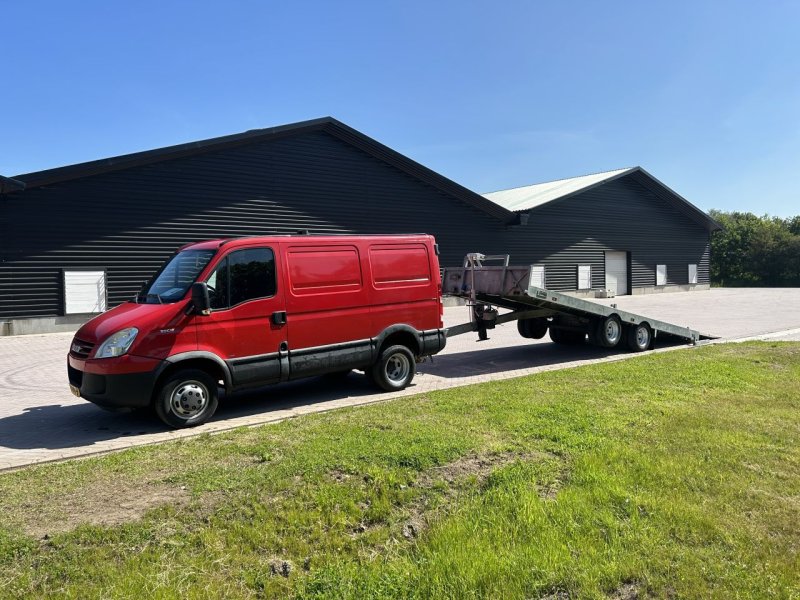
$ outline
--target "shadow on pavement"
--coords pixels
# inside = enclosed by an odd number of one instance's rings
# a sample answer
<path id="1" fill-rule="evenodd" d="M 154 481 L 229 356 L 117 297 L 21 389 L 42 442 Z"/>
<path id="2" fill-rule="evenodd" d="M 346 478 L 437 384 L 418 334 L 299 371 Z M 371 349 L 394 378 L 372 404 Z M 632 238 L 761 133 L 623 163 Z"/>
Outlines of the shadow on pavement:
<path id="1" fill-rule="evenodd" d="M 420 365 L 419 371 L 426 372 L 436 376 L 448 379 L 491 374 L 547 366 L 556 366 L 566 363 L 593 360 L 616 352 L 587 345 L 577 346 L 561 346 L 549 343 L 541 343 L 527 344 L 523 343 L 515 347 L 486 348 L 435 356 L 432 363 L 427 362 Z"/>
<path id="2" fill-rule="evenodd" d="M 0 419 L 0 447 L 23 449 L 50 449 L 89 446 L 102 441 L 153 433 L 163 429 L 145 415 L 134 413 L 112 413 L 104 411 L 87 402 L 86 404 L 72 405 L 53 404 L 24 409 L 23 413 Z"/>
<path id="3" fill-rule="evenodd" d="M 109 412 L 87 402 L 83 404 L 60 405 L 54 404 L 25 409 L 23 413 L 0 419 L 0 447 L 20 449 L 56 449 L 85 447 L 91 452 L 91 446 L 98 443 L 116 439 L 168 432 L 170 428 L 160 422 L 155 415 L 146 411 L 128 412 Z M 363 375 L 352 374 L 333 383 L 322 378 L 315 378 L 266 387 L 235 394 L 227 398 L 223 394 L 213 422 L 274 412 L 341 398 L 364 396 L 375 393 Z"/>

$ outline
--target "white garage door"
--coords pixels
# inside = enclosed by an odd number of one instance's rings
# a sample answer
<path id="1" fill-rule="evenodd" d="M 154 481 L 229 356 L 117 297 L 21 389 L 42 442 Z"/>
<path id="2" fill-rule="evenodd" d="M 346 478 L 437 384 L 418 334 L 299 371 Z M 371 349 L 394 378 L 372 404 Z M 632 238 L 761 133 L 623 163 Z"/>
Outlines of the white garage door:
<path id="1" fill-rule="evenodd" d="M 618 295 L 624 295 L 628 294 L 627 268 L 627 252 L 605 252 L 605 285 L 607 289 L 612 290 Z"/>

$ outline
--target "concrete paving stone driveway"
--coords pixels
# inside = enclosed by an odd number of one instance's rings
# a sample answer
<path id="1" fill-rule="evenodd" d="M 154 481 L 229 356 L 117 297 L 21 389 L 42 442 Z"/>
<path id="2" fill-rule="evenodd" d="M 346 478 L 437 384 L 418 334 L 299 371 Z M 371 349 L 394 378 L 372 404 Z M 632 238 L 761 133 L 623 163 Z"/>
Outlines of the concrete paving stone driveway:
<path id="1" fill-rule="evenodd" d="M 525 340 L 518 335 L 515 323 L 508 323 L 490 332 L 491 340 L 476 343 L 476 334 L 467 334 L 450 339 L 444 352 L 418 366 L 418 374 L 410 388 L 397 393 L 376 393 L 363 374 L 355 372 L 334 386 L 320 377 L 278 385 L 224 399 L 213 421 L 200 427 L 181 431 L 168 430 L 152 417 L 106 412 L 70 394 L 66 379 L 66 355 L 72 335 L 64 333 L 0 338 L 0 470 L 121 449 L 206 433 L 278 421 L 290 417 L 464 385 L 502 379 L 596 362 L 626 359 L 636 355 L 617 351 L 605 351 L 590 346 L 564 347 L 552 344 L 547 337 L 539 341 Z M 634 312 L 690 326 L 705 333 L 729 339 L 764 336 L 773 339 L 800 339 L 800 289 L 715 289 L 701 292 L 622 297 L 601 301 Z M 445 310 L 446 325 L 451 326 L 468 320 L 466 307 L 453 307 Z"/>

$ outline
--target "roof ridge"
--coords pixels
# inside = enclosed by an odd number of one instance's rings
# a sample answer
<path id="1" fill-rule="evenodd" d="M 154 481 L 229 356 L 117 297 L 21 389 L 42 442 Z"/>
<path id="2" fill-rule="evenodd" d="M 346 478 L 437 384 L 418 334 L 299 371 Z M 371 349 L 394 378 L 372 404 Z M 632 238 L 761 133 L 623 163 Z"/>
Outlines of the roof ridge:
<path id="1" fill-rule="evenodd" d="M 640 167 L 635 166 L 633 167 L 626 167 L 618 169 L 614 169 L 603 171 L 599 171 L 571 177 L 567 177 L 533 183 L 520 186 L 516 186 L 511 188 L 505 188 L 483 193 L 485 195 L 501 192 L 503 192 L 541 185 L 566 181 L 587 177 L 609 173 L 616 173 L 626 171 L 630 171 Z"/>
<path id="2" fill-rule="evenodd" d="M 166 161 L 172 153 L 176 155 L 185 152 L 201 151 L 228 143 L 245 142 L 249 140 L 274 134 L 307 128 L 320 127 L 331 124 L 340 125 L 339 121 L 329 115 L 288 124 L 262 128 L 250 129 L 245 131 L 159 147 L 129 152 L 113 156 L 53 167 L 15 175 L 13 177 L 22 180 L 49 175 L 84 169 L 88 170 L 94 167 L 112 167 L 126 168 L 128 163 L 147 157 L 164 157 Z"/>
<path id="3" fill-rule="evenodd" d="M 517 217 L 514 213 L 374 139 L 330 116 L 271 127 L 249 130 L 244 132 L 126 154 L 18 175 L 12 188 L 10 179 L 3 179 L 2 193 L 17 192 L 77 179 L 127 169 L 219 150 L 224 150 L 248 144 L 270 141 L 280 137 L 321 131 L 335 137 L 341 141 L 447 194 L 504 222 L 511 222 Z"/>

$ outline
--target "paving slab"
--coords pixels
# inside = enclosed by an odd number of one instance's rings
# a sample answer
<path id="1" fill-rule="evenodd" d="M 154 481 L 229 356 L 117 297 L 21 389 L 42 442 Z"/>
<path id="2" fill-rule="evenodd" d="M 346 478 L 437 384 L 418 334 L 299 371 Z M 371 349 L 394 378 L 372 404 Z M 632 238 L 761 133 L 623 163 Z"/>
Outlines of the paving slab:
<path id="1" fill-rule="evenodd" d="M 665 293 L 618 297 L 614 299 L 600 299 L 596 301 L 608 305 L 615 303 L 622 309 L 680 325 L 688 326 L 702 333 L 729 339 L 792 329 L 800 327 L 800 288 L 714 288 L 706 291 Z"/>
<path id="2" fill-rule="evenodd" d="M 334 386 L 323 378 L 311 378 L 224 398 L 213 421 L 200 427 L 181 431 L 169 430 L 148 415 L 109 413 L 69 394 L 66 378 L 66 357 L 72 333 L 61 333 L 0 338 L 0 470 L 100 453 L 241 427 L 273 422 L 301 415 L 378 402 L 403 396 L 599 362 L 623 360 L 637 355 L 585 346 L 566 347 L 553 344 L 548 340 L 525 340 L 518 335 L 515 323 L 508 323 L 490 332 L 491 340 L 478 342 L 472 333 L 449 339 L 445 351 L 420 365 L 412 386 L 398 393 L 376 393 L 363 374 L 355 372 Z M 623 309 L 686 325 L 729 340 L 756 337 L 800 340 L 800 289 L 760 290 L 713 289 L 699 292 L 623 297 L 602 302 L 618 304 Z M 446 325 L 451 326 L 469 319 L 466 307 L 445 308 Z M 684 348 L 688 346 L 674 345 L 663 349 Z"/>

